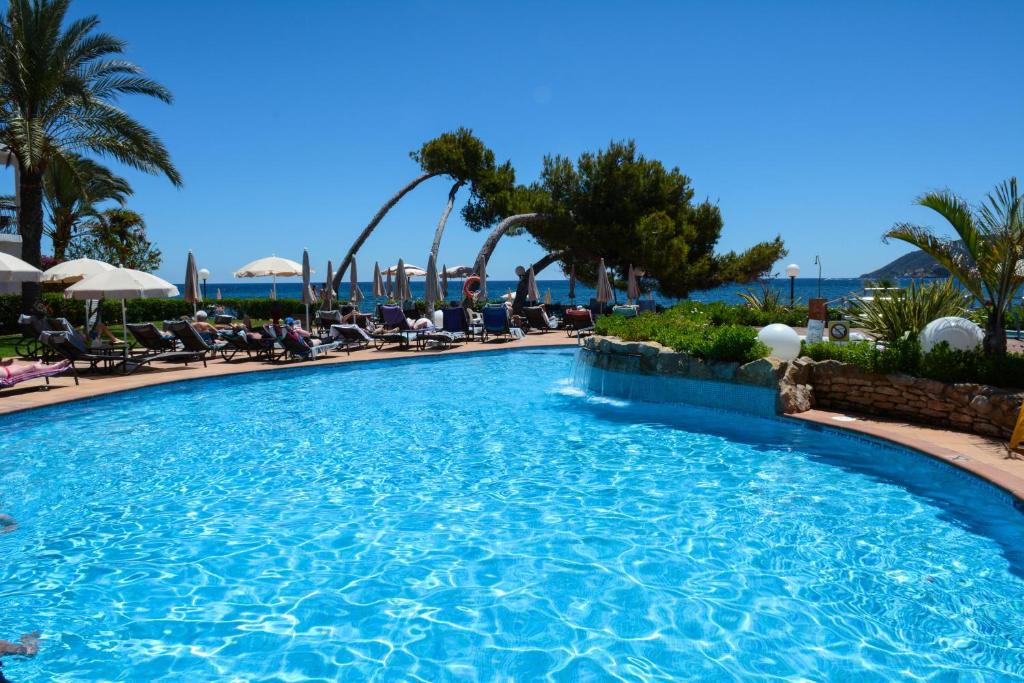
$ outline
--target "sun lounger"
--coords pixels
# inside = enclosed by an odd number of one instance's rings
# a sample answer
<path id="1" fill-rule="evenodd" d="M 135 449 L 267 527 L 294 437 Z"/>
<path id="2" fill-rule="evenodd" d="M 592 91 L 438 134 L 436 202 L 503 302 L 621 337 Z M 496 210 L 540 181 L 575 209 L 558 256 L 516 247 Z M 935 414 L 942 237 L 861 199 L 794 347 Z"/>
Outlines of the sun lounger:
<path id="1" fill-rule="evenodd" d="M 223 341 L 208 343 L 192 325 L 188 320 L 178 320 L 176 321 L 165 321 L 165 326 L 181 343 L 184 351 L 193 353 L 197 359 L 202 361 L 205 368 L 207 365 L 207 356 L 212 357 L 227 344 Z"/>
<path id="2" fill-rule="evenodd" d="M 655 301 L 648 299 L 641 299 L 638 303 L 638 313 L 651 312 L 656 312 L 657 308 L 657 305 Z"/>
<path id="3" fill-rule="evenodd" d="M 354 324 L 333 324 L 330 329 L 331 338 L 338 342 L 340 348 L 350 354 L 352 350 L 357 350 L 365 348 L 374 343 L 374 338 L 365 330 L 359 326 Z"/>
<path id="4" fill-rule="evenodd" d="M 381 305 L 382 327 L 372 334 L 377 350 L 383 349 L 386 345 L 397 344 L 402 349 L 408 349 L 411 344 L 416 342 L 421 332 L 410 327 L 402 307 L 389 305 Z"/>
<path id="5" fill-rule="evenodd" d="M 10 388 L 25 381 L 42 378 L 45 380 L 45 385 L 41 388 L 45 390 L 49 385 L 49 378 L 64 373 L 74 368 L 72 362 L 66 359 L 54 364 L 45 364 L 41 362 L 26 362 L 9 359 L 0 362 L 0 389 Z M 75 374 L 75 381 L 77 386 L 79 380 Z"/>
<path id="6" fill-rule="evenodd" d="M 506 337 L 510 339 L 513 338 L 507 307 L 503 304 L 497 305 L 487 305 L 482 309 L 483 331 L 483 340 L 486 341 L 488 336 Z"/>
<path id="7" fill-rule="evenodd" d="M 570 337 L 574 335 L 578 338 L 593 333 L 594 327 L 594 320 L 591 311 L 586 309 L 569 309 L 565 311 L 565 329 Z"/>
<path id="8" fill-rule="evenodd" d="M 294 359 L 313 360 L 325 355 L 340 346 L 339 342 L 316 343 L 316 344 L 309 343 L 289 326 L 277 326 L 271 329 L 282 349 L 282 354 L 271 360 L 280 360 L 288 358 Z"/>
<path id="9" fill-rule="evenodd" d="M 164 352 L 177 350 L 177 344 L 176 340 L 173 336 L 164 334 L 151 323 L 139 324 L 128 323 L 127 328 L 138 344 L 144 349 L 151 352 Z"/>
<path id="10" fill-rule="evenodd" d="M 271 359 L 274 346 L 274 340 L 270 338 L 264 333 L 253 339 L 248 330 L 238 330 L 224 330 L 219 333 L 219 338 L 225 342 L 220 352 L 225 361 L 231 362 L 238 353 L 245 353 L 246 359 L 266 357 L 267 361 Z"/>
<path id="11" fill-rule="evenodd" d="M 529 328 L 529 332 L 546 333 L 557 326 L 557 319 L 549 318 L 543 306 L 530 306 L 523 309 Z"/>
<path id="12" fill-rule="evenodd" d="M 89 347 L 85 345 L 81 336 L 64 331 L 45 331 L 39 340 L 56 356 L 70 361 L 73 374 L 78 377 L 78 363 L 88 363 L 87 371 L 113 371 L 119 369 L 125 374 L 129 374 L 141 367 L 155 360 L 164 360 L 163 354 L 133 357 L 129 355 L 127 346 L 115 346 Z"/>
<path id="13" fill-rule="evenodd" d="M 636 317 L 638 314 L 638 306 L 630 305 L 617 305 L 612 307 L 612 314 L 622 317 Z"/>

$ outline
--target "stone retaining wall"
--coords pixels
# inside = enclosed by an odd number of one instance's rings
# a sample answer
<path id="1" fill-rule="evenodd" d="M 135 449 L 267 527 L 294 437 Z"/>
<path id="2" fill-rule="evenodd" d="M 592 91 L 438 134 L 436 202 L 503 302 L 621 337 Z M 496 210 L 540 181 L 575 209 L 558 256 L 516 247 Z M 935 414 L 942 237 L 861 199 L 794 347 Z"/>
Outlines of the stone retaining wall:
<path id="1" fill-rule="evenodd" d="M 899 374 L 881 375 L 868 373 L 854 366 L 831 360 L 818 362 L 804 357 L 788 363 L 771 357 L 744 364 L 702 360 L 652 342 L 625 342 L 616 338 L 594 336 L 585 341 L 585 347 L 595 352 L 594 366 L 612 370 L 768 387 L 777 390 L 777 413 L 799 413 L 815 407 L 888 417 L 1001 438 L 1010 438 L 1024 394 L 976 384 L 951 384 Z"/>

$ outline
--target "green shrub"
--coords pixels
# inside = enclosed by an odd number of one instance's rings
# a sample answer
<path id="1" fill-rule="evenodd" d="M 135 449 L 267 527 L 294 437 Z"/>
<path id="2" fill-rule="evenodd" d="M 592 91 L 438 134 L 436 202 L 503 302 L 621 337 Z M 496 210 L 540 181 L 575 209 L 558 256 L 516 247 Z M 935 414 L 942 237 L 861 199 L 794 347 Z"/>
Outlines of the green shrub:
<path id="1" fill-rule="evenodd" d="M 706 311 L 678 306 L 662 313 L 645 313 L 632 318 L 611 315 L 598 318 L 595 328 L 598 334 L 619 337 L 627 341 L 654 341 L 675 350 L 706 359 L 737 362 L 748 362 L 768 355 L 769 350 L 757 340 L 757 329 L 741 324 L 720 324 Z"/>
<path id="2" fill-rule="evenodd" d="M 1024 388 L 1024 354 L 1008 354 L 1002 357 L 987 355 L 981 351 L 960 351 L 952 349 L 945 343 L 936 346 L 928 354 L 922 353 L 916 338 L 908 336 L 884 348 L 877 347 L 871 342 L 852 342 L 846 345 L 824 342 L 804 346 L 803 353 L 817 361 L 830 359 L 854 365 L 868 372 L 886 374 L 898 372 L 949 383 L 976 383 L 1008 388 Z"/>
<path id="3" fill-rule="evenodd" d="M 969 297 L 950 278 L 943 282 L 919 285 L 913 282 L 908 289 L 891 291 L 887 296 L 877 296 L 869 300 L 858 297 L 854 300 L 850 318 L 853 325 L 866 329 L 885 342 L 892 343 L 903 338 L 907 334 L 918 335 L 928 323 L 941 317 L 962 316 L 967 312 Z"/>

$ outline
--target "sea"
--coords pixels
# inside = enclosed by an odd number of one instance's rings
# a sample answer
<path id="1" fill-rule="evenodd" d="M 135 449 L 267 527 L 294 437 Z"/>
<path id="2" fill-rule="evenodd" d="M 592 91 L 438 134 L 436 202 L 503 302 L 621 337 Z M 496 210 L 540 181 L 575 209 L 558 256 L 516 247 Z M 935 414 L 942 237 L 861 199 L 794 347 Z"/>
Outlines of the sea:
<path id="1" fill-rule="evenodd" d="M 854 294 L 863 294 L 864 280 L 859 278 L 796 278 L 793 284 L 793 294 L 797 302 L 805 305 L 810 298 L 824 298 L 831 303 L 838 303 Z M 740 293 L 750 291 L 760 295 L 763 283 L 781 292 L 783 303 L 789 303 L 790 279 L 777 278 L 740 285 L 728 285 L 708 290 L 691 292 L 688 300 L 703 302 L 741 303 Z M 206 301 L 216 300 L 218 291 L 223 298 L 268 298 L 273 285 L 270 281 L 261 279 L 220 283 L 207 282 Z M 574 301 L 569 299 L 568 280 L 537 280 L 538 289 L 543 300 L 549 291 L 552 303 L 571 304 L 587 304 L 596 294 L 594 290 L 577 282 Z M 488 297 L 493 300 L 515 290 L 517 282 L 512 280 L 489 280 L 487 281 Z M 301 282 L 277 281 L 277 298 L 301 298 Z M 455 300 L 461 299 L 462 280 L 451 279 L 446 299 Z M 425 282 L 414 277 L 409 283 L 413 299 L 423 299 Z M 379 303 L 372 295 L 372 282 L 361 282 L 360 287 L 365 296 L 364 305 Z M 679 303 L 680 299 L 664 296 L 655 291 L 653 299 L 664 307 Z M 349 285 L 345 282 L 339 290 L 340 299 L 348 299 Z M 617 301 L 626 302 L 625 291 L 616 291 Z M 902 287 L 908 286 L 911 279 L 900 279 L 895 282 Z M 179 290 L 184 290 L 183 284 L 178 284 Z"/>

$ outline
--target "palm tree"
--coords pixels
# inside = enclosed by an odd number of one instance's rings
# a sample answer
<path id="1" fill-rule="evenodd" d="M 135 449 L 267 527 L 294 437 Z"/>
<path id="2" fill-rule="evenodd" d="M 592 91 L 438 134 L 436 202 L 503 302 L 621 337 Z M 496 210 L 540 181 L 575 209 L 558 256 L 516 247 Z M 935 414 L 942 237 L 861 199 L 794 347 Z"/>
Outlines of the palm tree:
<path id="1" fill-rule="evenodd" d="M 931 256 L 942 266 L 986 308 L 987 318 L 983 348 L 987 354 L 1006 354 L 1005 318 L 1014 295 L 1024 284 L 1024 204 L 1019 194 L 1016 178 L 1011 178 L 996 187 L 979 206 L 973 209 L 967 202 L 948 191 L 928 193 L 918 199 L 917 203 L 939 213 L 952 227 L 962 243 L 941 238 L 928 228 L 906 223 L 897 224 L 884 235 L 883 240 L 898 239 L 913 245 Z"/>
<path id="2" fill-rule="evenodd" d="M 18 159 L 20 200 L 19 226 L 23 241 L 23 259 L 34 265 L 40 265 L 43 228 L 43 177 L 51 163 L 62 163 L 73 173 L 81 173 L 80 153 L 91 152 L 148 173 L 165 175 L 174 185 L 181 185 L 180 176 L 162 142 L 153 133 L 114 104 L 121 95 L 143 95 L 170 103 L 173 97 L 165 87 L 143 75 L 140 68 L 119 56 L 125 51 L 125 43 L 109 34 L 98 32 L 99 19 L 92 15 L 71 22 L 64 28 L 70 0 L 10 0 L 6 14 L 0 14 L 0 145 L 5 145 Z M 30 309 L 39 299 L 42 291 L 36 282 L 23 285 L 23 308 Z"/>
<path id="3" fill-rule="evenodd" d="M 105 167 L 89 159 L 76 159 L 77 170 L 72 170 L 58 159 L 48 166 L 43 183 L 43 193 L 49 221 L 45 231 L 52 241 L 54 258 L 59 262 L 64 260 L 66 250 L 71 241 L 79 232 L 82 222 L 88 218 L 95 218 L 98 213 L 97 205 L 105 201 L 114 201 L 123 207 L 127 198 L 133 194 L 129 183 Z"/>
<path id="4" fill-rule="evenodd" d="M 98 212 L 83 224 L 83 237 L 69 245 L 67 253 L 70 258 L 92 258 L 124 267 L 148 272 L 159 268 L 162 258 L 161 251 L 147 239 L 145 221 L 139 213 L 123 208 L 115 207 Z"/>

